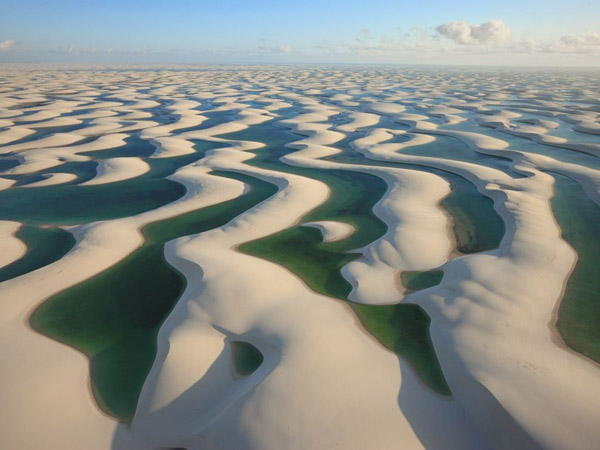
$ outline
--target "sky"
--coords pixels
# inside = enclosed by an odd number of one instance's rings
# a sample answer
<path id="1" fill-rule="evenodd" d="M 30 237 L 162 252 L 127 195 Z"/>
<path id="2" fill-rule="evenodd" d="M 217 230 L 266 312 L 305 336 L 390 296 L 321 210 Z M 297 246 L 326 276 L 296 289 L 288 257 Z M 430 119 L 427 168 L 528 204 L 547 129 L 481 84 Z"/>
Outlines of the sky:
<path id="1" fill-rule="evenodd" d="M 506 0 L 502 1 L 440 0 L 405 1 L 401 0 L 244 0 L 119 0 L 0 0 L 0 63 L 110 63 L 127 64 L 278 63 L 342 63 L 484 65 L 600 66 L 600 0 Z"/>

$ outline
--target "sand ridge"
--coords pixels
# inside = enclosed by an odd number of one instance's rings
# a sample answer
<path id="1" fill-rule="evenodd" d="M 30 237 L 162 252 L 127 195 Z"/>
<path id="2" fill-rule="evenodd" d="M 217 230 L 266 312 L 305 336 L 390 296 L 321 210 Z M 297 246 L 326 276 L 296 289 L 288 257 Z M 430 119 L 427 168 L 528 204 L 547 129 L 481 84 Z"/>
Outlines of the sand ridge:
<path id="1" fill-rule="evenodd" d="M 186 194 L 177 201 L 137 215 L 67 227 L 76 236 L 76 246 L 57 262 L 0 284 L 0 321 L 3 399 L 12 408 L 0 417 L 5 445 L 15 448 L 155 449 L 168 447 L 203 448 L 390 448 L 511 448 L 594 448 L 600 440 L 596 399 L 600 394 L 599 367 L 553 340 L 554 313 L 577 256 L 563 238 L 551 209 L 555 172 L 578 182 L 593 201 L 600 205 L 600 174 L 595 159 L 600 149 L 594 139 L 600 125 L 593 89 L 571 88 L 549 93 L 528 87 L 531 80 L 538 86 L 595 86 L 587 74 L 498 73 L 493 71 L 432 71 L 411 69 L 230 66 L 197 71 L 172 68 L 62 71 L 3 68 L 0 74 L 0 164 L 2 189 L 44 189 L 78 180 L 61 165 L 97 162 L 97 176 L 80 185 L 142 180 L 155 162 L 191 157 L 168 178 L 186 186 Z M 81 354 L 31 331 L 26 322 L 33 308 L 47 298 L 116 264 L 143 243 L 139 230 L 146 224 L 242 196 L 251 187 L 211 172 L 232 170 L 276 185 L 277 193 L 219 228 L 168 242 L 164 257 L 187 278 L 187 289 L 159 331 L 157 357 L 145 383 L 130 429 L 99 412 L 89 392 L 88 361 Z M 281 126 L 294 132 L 279 163 L 309 170 L 360 172 L 380 178 L 388 188 L 373 210 L 388 228 L 386 234 L 357 251 L 362 255 L 340 271 L 353 287 L 349 300 L 369 304 L 417 303 L 430 315 L 432 342 L 453 396 L 444 399 L 426 388 L 408 365 L 374 341 L 357 323 L 346 303 L 315 293 L 285 267 L 237 252 L 238 245 L 302 224 L 302 216 L 329 199 L 330 187 L 313 178 L 251 165 L 252 152 L 266 146 L 260 139 L 227 139 L 227 133 Z M 452 193 L 450 183 L 427 167 L 462 177 L 493 202 L 506 227 L 499 249 L 455 256 L 450 220 L 440 203 Z M 248 377 L 237 377 L 231 367 L 231 341 L 248 341 L 261 351 L 265 362 Z M 397 288 L 397 272 L 438 269 L 445 271 L 440 285 L 406 295 Z M 20 258 L 27 249 L 15 235 L 21 223 L 2 221 L 3 266 Z M 155 147 L 150 156 L 101 157 L 103 149 L 118 153 L 133 136 Z M 315 222 L 325 241 L 345 240 L 353 230 L 347 223 Z M 464 145 L 464 159 L 427 154 L 446 138 Z M 45 170 L 44 179 L 13 188 L 15 181 Z M 197 140 L 210 148 L 193 161 Z"/>

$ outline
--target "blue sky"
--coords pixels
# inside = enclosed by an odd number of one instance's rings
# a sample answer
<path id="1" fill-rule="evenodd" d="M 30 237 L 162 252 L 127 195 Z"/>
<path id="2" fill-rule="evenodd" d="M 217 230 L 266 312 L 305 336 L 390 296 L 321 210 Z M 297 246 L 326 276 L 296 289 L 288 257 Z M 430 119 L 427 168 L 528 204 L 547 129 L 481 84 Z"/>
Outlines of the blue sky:
<path id="1" fill-rule="evenodd" d="M 237 0 L 205 1 L 178 0 L 146 1 L 0 0 L 0 62 L 133 62 L 138 63 L 279 62 L 414 63 L 441 64 L 503 64 L 600 65 L 600 1 L 537 0 L 533 1 L 430 1 L 414 2 L 379 0 L 314 1 L 264 0 L 245 1 Z"/>

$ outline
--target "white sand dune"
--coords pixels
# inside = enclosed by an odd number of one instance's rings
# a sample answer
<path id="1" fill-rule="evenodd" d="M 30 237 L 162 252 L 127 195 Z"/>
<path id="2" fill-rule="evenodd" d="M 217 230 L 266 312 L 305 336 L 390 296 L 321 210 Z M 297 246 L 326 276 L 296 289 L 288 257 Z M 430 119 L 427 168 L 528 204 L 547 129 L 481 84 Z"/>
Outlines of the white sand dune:
<path id="1" fill-rule="evenodd" d="M 122 133 L 116 133 L 98 137 L 98 138 L 90 142 L 83 143 L 64 146 L 50 146 L 42 148 L 35 148 L 19 151 L 18 155 L 21 162 L 22 163 L 6 172 L 10 174 L 25 174 L 34 173 L 38 171 L 59 166 L 66 162 L 78 162 L 89 161 L 91 157 L 79 154 L 85 152 L 91 152 L 99 150 L 104 150 L 108 148 L 117 148 L 126 144 L 125 140 L 129 135 Z"/>
<path id="2" fill-rule="evenodd" d="M 47 120 L 39 121 L 27 124 L 28 128 L 36 129 L 40 129 L 58 127 L 63 127 L 82 124 L 82 121 L 71 117 L 56 117 Z"/>
<path id="3" fill-rule="evenodd" d="M 83 138 L 72 133 L 57 133 L 39 139 L 19 144 L 7 145 L 0 149 L 2 155 L 3 154 L 13 152 L 18 152 L 26 150 L 54 147 L 59 147 L 72 144 L 82 139 Z"/>
<path id="4" fill-rule="evenodd" d="M 26 253 L 27 247 L 22 241 L 15 236 L 15 234 L 21 226 L 19 222 L 0 221 L 0 269 L 5 266 L 19 259 Z"/>
<path id="5" fill-rule="evenodd" d="M 0 179 L 0 190 L 2 190 L 6 189 L 10 187 L 14 184 L 16 183 L 16 181 L 11 179 L 1 178 Z"/>
<path id="6" fill-rule="evenodd" d="M 26 137 L 35 133 L 35 131 L 27 128 L 19 127 L 11 127 L 6 130 L 0 132 L 0 145 L 2 145 L 25 138 Z"/>
<path id="7" fill-rule="evenodd" d="M 286 120 L 279 122 L 293 128 L 295 133 L 309 136 L 286 146 L 300 150 L 281 159 L 293 165 L 318 168 L 351 170 L 373 174 L 383 179 L 388 186 L 387 192 L 376 206 L 374 211 L 388 224 L 388 233 L 362 250 L 363 257 L 346 265 L 341 272 L 353 286 L 349 299 L 362 303 L 378 304 L 397 303 L 400 299 L 396 279 L 397 272 L 408 270 L 426 270 L 439 266 L 446 261 L 451 250 L 451 243 L 449 239 L 447 218 L 437 205 L 449 192 L 449 185 L 435 174 L 392 168 L 375 168 L 365 165 L 352 165 L 329 162 L 320 159 L 338 152 L 335 148 L 327 146 L 343 139 L 343 134 L 329 130 L 330 125 L 322 122 L 318 115 L 300 115 L 292 121 Z M 435 138 L 425 135 L 418 143 L 429 143 Z M 392 136 L 383 131 L 386 138 Z M 402 142 L 401 146 L 411 145 Z"/>
<path id="8" fill-rule="evenodd" d="M 27 115 L 23 117 L 17 117 L 13 119 L 15 123 L 26 122 L 32 122 L 45 121 L 59 117 L 64 110 L 44 110 L 31 114 Z M 77 122 L 68 123 L 68 124 L 77 123 L 81 123 L 77 121 Z"/>
<path id="9" fill-rule="evenodd" d="M 172 204 L 134 217 L 80 226 L 71 230 L 78 240 L 75 248 L 59 261 L 17 278 L 0 284 L 0 296 L 3 300 L 1 307 L 0 332 L 2 339 L 0 354 L 5 364 L 0 376 L 3 385 L 10 388 L 2 394 L 7 404 L 20 406 L 15 409 L 1 409 L 0 421 L 3 425 L 3 443 L 13 449 L 51 448 L 109 449 L 117 428 L 116 423 L 99 412 L 91 397 L 89 384 L 88 361 L 83 355 L 38 334 L 26 326 L 27 318 L 32 309 L 44 299 L 92 276 L 114 264 L 139 247 L 142 242 L 138 229 L 142 225 L 236 197 L 244 191 L 244 185 L 237 181 L 209 175 L 206 169 L 199 167 L 185 167 L 171 177 L 187 186 L 187 193 L 183 198 Z M 61 409 L 59 414 L 47 414 L 62 404 L 70 405 L 68 409 Z M 147 446 L 129 442 L 127 449 L 147 448 Z M 33 425 L 37 433 L 26 432 Z"/>
<path id="10" fill-rule="evenodd" d="M 175 130 L 193 127 L 199 125 L 207 119 L 200 114 L 201 113 L 193 108 L 200 106 L 199 102 L 187 100 L 179 100 L 167 108 L 172 111 L 172 114 L 178 116 L 179 120 L 171 124 L 153 127 L 144 129 L 140 136 L 146 138 L 169 135 Z"/>
<path id="11" fill-rule="evenodd" d="M 360 128 L 372 126 L 378 123 L 380 119 L 379 115 L 369 113 L 355 112 L 348 115 L 352 121 L 346 124 L 337 127 L 337 129 L 344 132 L 348 132 L 355 131 Z"/>
<path id="12" fill-rule="evenodd" d="M 314 221 L 312 222 L 308 222 L 302 223 L 302 226 L 315 228 L 319 230 L 323 237 L 323 242 L 335 242 L 346 238 L 353 234 L 354 228 L 352 225 L 340 222 L 328 221 Z"/>
<path id="13" fill-rule="evenodd" d="M 469 178 L 496 200 L 497 207 L 507 225 L 507 235 L 498 251 L 464 257 L 446 264 L 443 271 L 454 280 L 432 289 L 428 296 L 416 294 L 409 299 L 424 306 L 427 311 L 435 310 L 432 332 L 436 346 L 449 347 L 447 343 L 452 342 L 452 349 L 440 357 L 448 381 L 468 410 L 477 412 L 472 420 L 478 421 L 483 429 L 488 428 L 493 409 L 488 402 L 482 403 L 481 395 L 490 393 L 528 434 L 529 438 L 545 448 L 562 448 L 569 445 L 579 448 L 588 448 L 600 438 L 593 424 L 600 419 L 599 411 L 585 401 L 586 392 L 600 392 L 600 382 L 596 366 L 556 345 L 547 326 L 553 322 L 553 311 L 563 289 L 563 282 L 574 262 L 572 250 L 562 241 L 549 207 L 549 198 L 552 194 L 551 177 L 528 167 L 536 176 L 515 180 L 492 169 L 471 168 L 466 172 L 457 170 L 463 163 L 446 161 L 445 168 L 458 173 L 471 174 Z M 439 131 L 457 138 L 481 152 L 504 148 L 506 144 L 496 139 L 472 133 Z M 401 161 L 417 161 L 422 158 L 397 154 L 391 149 L 385 152 L 375 145 L 367 150 L 370 157 Z M 508 446 L 517 445 L 501 435 L 495 435 L 494 440 Z M 462 382 L 455 378 L 454 369 L 470 373 Z M 505 278 L 497 277 L 498 272 L 515 278 L 508 289 Z M 582 416 L 563 406 L 567 401 L 576 405 Z M 576 389 L 565 380 L 573 376 L 578 380 Z M 486 389 L 478 390 L 468 378 L 473 378 Z M 527 280 L 534 272 L 539 285 Z M 567 168 L 556 161 L 554 167 L 561 171 Z M 468 314 L 459 322 L 454 321 L 458 314 Z M 460 284 L 467 275 L 472 285 Z M 547 423 L 554 423 L 552 430 L 545 429 Z M 521 400 L 525 395 L 529 399 L 526 405 Z M 498 190 L 498 179 L 505 188 Z M 553 392 L 552 397 L 542 393 Z M 456 339 L 464 344 L 455 345 Z"/>
<path id="14" fill-rule="evenodd" d="M 119 157 L 117 158 L 110 158 L 99 161 L 97 168 L 97 173 L 95 177 L 81 184 L 83 186 L 87 186 L 105 184 L 134 178 L 146 173 L 151 169 L 148 163 L 137 157 Z"/>
<path id="15" fill-rule="evenodd" d="M 23 185 L 21 187 L 28 188 L 40 187 L 56 185 L 66 183 L 77 179 L 77 175 L 70 173 L 51 173 L 44 176 L 44 179 Z"/>
<path id="16" fill-rule="evenodd" d="M 500 448 L 592 449 L 600 443 L 600 366 L 565 347 L 555 329 L 556 309 L 578 255 L 564 240 L 552 212 L 553 172 L 565 175 L 580 184 L 591 199 L 600 205 L 600 176 L 594 158 L 600 151 L 594 140 L 600 119 L 593 78 L 585 74 L 403 69 L 221 66 L 202 70 L 161 68 L 60 70 L 7 67 L 1 69 L 0 119 L 0 160 L 18 158 L 18 166 L 4 170 L 0 188 L 9 194 L 17 178 L 55 167 L 48 177 L 24 187 L 39 190 L 75 179 L 59 167 L 65 163 L 98 161 L 98 174 L 85 185 L 113 183 L 147 174 L 153 161 L 131 156 L 100 159 L 93 152 L 121 148 L 135 132 L 157 147 L 151 158 L 174 158 L 195 153 L 193 139 L 215 144 L 199 161 L 180 168 L 169 178 L 185 185 L 187 194 L 175 202 L 134 216 L 67 227 L 76 237 L 76 246 L 58 261 L 0 284 L 0 395 L 0 431 L 3 447 L 17 449 L 157 450 L 167 448 L 207 449 L 293 449 Z M 44 300 L 113 266 L 141 246 L 143 225 L 236 198 L 250 190 L 244 183 L 210 173 L 215 170 L 242 173 L 277 185 L 277 193 L 218 228 L 168 242 L 164 256 L 188 280 L 185 292 L 159 330 L 157 356 L 143 388 L 131 427 L 102 415 L 90 394 L 89 361 L 81 354 L 28 328 L 28 315 Z M 340 270 L 352 287 L 350 300 L 366 304 L 416 303 L 429 314 L 431 339 L 453 397 L 441 397 L 426 387 L 408 363 L 383 347 L 361 326 L 347 303 L 313 292 L 302 280 L 280 265 L 241 253 L 238 246 L 299 224 L 318 228 L 328 243 L 362 232 L 348 224 L 331 220 L 303 223 L 303 216 L 329 199 L 330 188 L 316 179 L 252 165 L 253 153 L 269 135 L 263 128 L 255 140 L 233 141 L 223 136 L 252 127 L 286 127 L 295 134 L 279 164 L 318 171 L 343 170 L 376 176 L 387 188 L 373 210 L 388 228 L 382 237 L 355 251 L 361 256 Z M 439 204 L 452 192 L 444 177 L 421 170 L 429 167 L 462 176 L 492 200 L 507 229 L 498 249 L 467 255 L 455 255 L 451 219 Z M 0 268 L 22 257 L 27 248 L 15 235 L 22 223 L 0 220 Z M 441 284 L 408 294 L 397 284 L 400 271 L 444 270 Z M 246 341 L 262 352 L 264 362 L 248 377 L 236 373 L 232 342 Z M 420 146 L 441 144 L 446 136 L 462 142 L 472 161 L 417 155 Z M 229 112 L 224 122 L 203 129 L 207 117 Z M 502 156 L 509 162 L 481 164 L 483 156 Z M 556 151 L 548 155 L 531 152 L 522 143 Z M 80 129 L 48 134 L 55 127 L 74 125 Z M 338 148 L 350 132 L 354 138 L 348 147 Z"/>
<path id="17" fill-rule="evenodd" d="M 152 438 L 157 446 L 182 446 L 201 449 L 204 445 L 228 448 L 326 448 L 337 445 L 347 448 L 394 448 L 401 439 L 410 449 L 422 446 L 398 407 L 396 397 L 400 375 L 396 357 L 383 349 L 360 329 L 342 303 L 312 293 L 290 273 L 276 265 L 235 252 L 232 248 L 246 241 L 256 239 L 291 225 L 303 214 L 324 200 L 327 194 L 325 186 L 313 180 L 233 163 L 245 155 L 233 148 L 214 151 L 224 156 L 211 159 L 210 166 L 242 171 L 276 182 L 280 187 L 279 193 L 220 229 L 206 232 L 191 238 L 182 238 L 167 246 L 167 257 L 190 281 L 185 293 L 159 334 L 159 353 L 141 395 L 132 429 L 135 436 Z M 445 423 L 442 432 L 449 448 L 479 447 L 481 437 L 465 422 L 457 404 L 436 398 L 412 378 L 411 389 L 419 390 L 425 403 L 437 404 Z M 247 380 L 232 380 L 227 364 L 227 340 L 237 337 L 250 342 L 263 351 L 266 363 Z M 203 356 L 190 364 L 182 364 L 181 355 L 192 351 Z M 318 364 L 306 364 L 306 359 L 318 349 L 320 356 Z M 228 424 L 244 423 L 243 434 Z M 300 393 L 307 391 L 314 393 L 309 399 Z M 286 426 L 290 421 L 299 425 L 293 429 Z M 189 417 L 191 407 L 195 412 L 193 418 Z M 462 424 L 460 430 L 451 424 Z M 295 389 L 289 389 L 292 379 Z M 345 411 L 342 417 L 335 411 Z M 221 390 L 216 398 L 215 389 Z"/>

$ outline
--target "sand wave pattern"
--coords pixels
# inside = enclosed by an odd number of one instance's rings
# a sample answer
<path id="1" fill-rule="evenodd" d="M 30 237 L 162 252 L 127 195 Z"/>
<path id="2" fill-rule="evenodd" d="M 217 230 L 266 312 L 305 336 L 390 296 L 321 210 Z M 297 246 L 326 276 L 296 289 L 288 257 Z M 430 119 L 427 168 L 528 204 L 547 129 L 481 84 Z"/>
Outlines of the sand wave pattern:
<path id="1" fill-rule="evenodd" d="M 600 78 L 597 73 L 376 68 L 208 66 L 204 67 L 98 69 L 4 68 L 0 71 L 0 340 L 2 407 L 0 422 L 2 445 L 12 449 L 279 449 L 514 448 L 585 449 L 600 446 L 600 327 L 600 131 Z"/>

